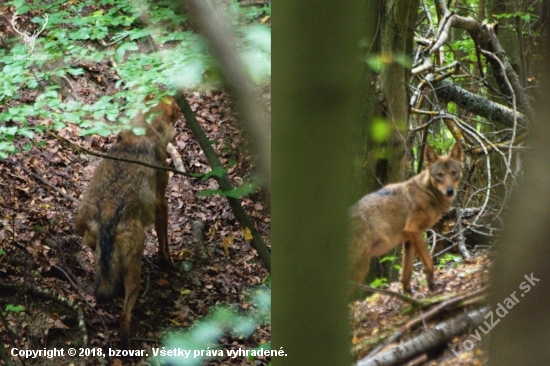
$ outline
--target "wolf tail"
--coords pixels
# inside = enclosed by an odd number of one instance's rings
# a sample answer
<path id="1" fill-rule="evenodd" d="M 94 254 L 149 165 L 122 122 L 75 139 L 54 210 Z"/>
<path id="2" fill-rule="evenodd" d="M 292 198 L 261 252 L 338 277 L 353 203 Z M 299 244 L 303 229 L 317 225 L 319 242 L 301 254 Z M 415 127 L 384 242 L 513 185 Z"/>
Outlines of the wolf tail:
<path id="1" fill-rule="evenodd" d="M 99 236 L 99 244 L 96 251 L 97 268 L 95 286 L 96 284 L 95 295 L 97 302 L 104 302 L 109 300 L 123 292 L 123 286 L 121 277 L 114 259 L 116 222 L 113 220 L 108 220 L 108 224 L 101 225 Z"/>

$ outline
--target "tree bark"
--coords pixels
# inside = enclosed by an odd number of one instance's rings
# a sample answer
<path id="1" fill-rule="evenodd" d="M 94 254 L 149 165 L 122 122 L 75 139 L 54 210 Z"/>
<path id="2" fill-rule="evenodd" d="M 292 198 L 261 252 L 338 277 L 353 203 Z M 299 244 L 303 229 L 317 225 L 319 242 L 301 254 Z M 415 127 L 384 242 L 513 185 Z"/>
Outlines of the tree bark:
<path id="1" fill-rule="evenodd" d="M 483 117 L 493 122 L 498 123 L 506 127 L 512 128 L 514 124 L 513 110 L 500 104 L 494 102 L 486 98 L 470 92 L 458 86 L 447 80 L 436 81 L 431 83 L 438 97 L 448 102 L 452 102 L 464 109 L 479 116 Z M 530 123 L 524 114 L 517 112 L 517 119 L 518 127 L 527 127 Z"/>
<path id="2" fill-rule="evenodd" d="M 403 60 L 412 58 L 413 40 L 415 20 L 418 11 L 419 1 L 393 0 L 386 0 L 381 4 L 379 21 L 380 37 L 380 57 L 383 61 L 384 65 L 381 70 L 377 87 L 370 90 L 372 94 L 367 96 L 368 102 L 378 102 L 378 112 L 373 115 L 367 115 L 367 123 L 371 123 L 377 116 L 383 117 L 391 133 L 388 139 L 384 141 L 378 141 L 369 136 L 372 130 L 367 129 L 368 157 L 366 163 L 367 170 L 366 174 L 371 177 L 367 180 L 367 191 L 372 191 L 387 183 L 402 181 L 405 177 L 404 161 L 405 151 L 405 143 L 408 135 L 409 99 L 408 86 L 410 78 L 410 69 Z"/>

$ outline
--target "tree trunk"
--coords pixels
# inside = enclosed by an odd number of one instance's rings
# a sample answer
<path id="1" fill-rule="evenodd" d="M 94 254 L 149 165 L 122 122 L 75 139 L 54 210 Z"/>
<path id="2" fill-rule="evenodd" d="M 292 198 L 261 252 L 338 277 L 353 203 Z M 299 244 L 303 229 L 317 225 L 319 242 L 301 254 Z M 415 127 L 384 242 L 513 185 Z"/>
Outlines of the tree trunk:
<path id="1" fill-rule="evenodd" d="M 367 104 L 371 104 L 366 111 L 366 135 L 364 139 L 366 143 L 366 160 L 364 164 L 365 184 L 365 189 L 357 198 L 368 192 L 372 192 L 386 184 L 402 181 L 411 174 L 405 174 L 405 159 L 406 141 L 408 136 L 409 98 L 408 87 L 410 76 L 410 66 L 403 60 L 412 59 L 413 40 L 415 21 L 418 11 L 419 1 L 393 0 L 387 0 L 380 3 L 380 15 L 374 23 L 379 33 L 377 42 L 371 50 L 369 57 L 379 57 L 383 66 L 377 79 L 371 84 L 366 97 Z M 393 263 L 389 261 L 381 265 L 370 265 L 373 270 L 367 278 L 367 282 L 378 276 L 389 277 L 389 281 L 398 277 L 398 271 L 392 271 Z M 390 133 L 386 139 L 373 138 L 375 125 L 374 120 L 378 124 L 383 124 Z"/>
<path id="2" fill-rule="evenodd" d="M 273 219 L 272 247 L 274 260 L 272 317 L 273 323 L 273 349 L 283 349 L 287 357 L 273 357 L 273 365 L 341 365 L 350 364 L 347 294 L 348 290 L 348 209 L 351 204 L 350 189 L 352 177 L 351 170 L 353 132 L 360 120 L 361 98 L 361 64 L 358 44 L 365 36 L 365 2 L 345 0 L 337 3 L 333 2 L 282 0 L 277 5 L 277 26 L 273 30 L 273 121 L 272 125 L 273 151 L 272 215 Z M 377 14 L 366 14 L 375 20 Z"/>
<path id="3" fill-rule="evenodd" d="M 371 95 L 367 95 L 367 102 L 377 102 L 378 112 L 373 115 L 367 115 L 367 121 L 372 122 L 377 116 L 385 119 L 387 126 L 391 131 L 389 138 L 384 141 L 377 141 L 367 134 L 368 153 L 366 165 L 367 183 L 367 191 L 372 191 L 387 183 L 401 181 L 405 178 L 404 169 L 405 143 L 407 138 L 409 109 L 409 98 L 408 87 L 410 76 L 410 68 L 404 60 L 412 58 L 414 27 L 419 4 L 418 0 L 411 1 L 399 0 L 387 0 L 381 4 L 381 13 L 379 26 L 380 32 L 380 57 L 383 64 L 376 89 L 371 88 Z"/>
<path id="4" fill-rule="evenodd" d="M 514 193 L 507 216 L 504 221 L 504 230 L 501 236 L 500 254 L 493 272 L 493 287 L 491 291 L 492 310 L 506 298 L 513 295 L 519 300 L 500 321 L 491 334 L 490 347 L 490 365 L 546 365 L 550 359 L 550 314 L 547 309 L 550 302 L 550 251 L 548 247 L 548 240 L 550 233 L 548 222 L 550 215 L 550 162 L 548 158 L 550 154 L 550 104 L 543 101 L 539 102 L 538 115 L 529 141 L 530 151 L 525 166 L 525 176 L 518 191 Z M 542 96 L 550 96 L 550 72 L 546 68 L 546 74 L 542 81 Z M 548 60 L 550 56 L 550 40 L 546 37 L 541 39 L 544 52 L 543 59 Z"/>

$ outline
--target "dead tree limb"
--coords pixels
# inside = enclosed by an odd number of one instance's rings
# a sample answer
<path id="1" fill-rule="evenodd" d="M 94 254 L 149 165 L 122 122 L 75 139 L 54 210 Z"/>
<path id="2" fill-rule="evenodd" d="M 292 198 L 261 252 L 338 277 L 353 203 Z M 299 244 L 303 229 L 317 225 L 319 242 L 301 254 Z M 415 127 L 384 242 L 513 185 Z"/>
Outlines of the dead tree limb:
<path id="1" fill-rule="evenodd" d="M 487 290 L 487 286 L 472 292 L 463 293 L 443 301 L 436 306 L 424 312 L 420 311 L 420 315 L 410 320 L 382 342 L 376 347 L 372 349 L 366 357 L 367 358 L 373 357 L 383 348 L 390 344 L 398 341 L 405 334 L 420 324 L 430 320 L 431 319 L 442 312 L 443 310 L 455 308 L 456 304 L 464 304 L 466 301 L 475 300 L 479 301 L 480 297 L 484 295 Z"/>
<path id="2" fill-rule="evenodd" d="M 383 353 L 371 357 L 367 357 L 357 362 L 355 366 L 383 366 L 400 365 L 409 360 L 422 354 L 438 347 L 455 337 L 475 327 L 483 321 L 484 317 L 488 310 L 487 306 L 460 315 L 448 321 L 442 322 L 432 328 L 405 342 Z"/>
<path id="3" fill-rule="evenodd" d="M 496 103 L 481 96 L 468 91 L 455 84 L 448 80 L 442 80 L 440 81 L 432 81 L 431 83 L 438 98 L 455 103 L 460 107 L 470 112 L 485 118 L 496 123 L 499 123 L 504 126 L 512 128 L 514 125 L 514 114 L 513 110 L 500 104 Z M 517 113 L 517 120 L 519 128 L 526 128 L 529 124 L 527 117 L 521 113 Z"/>

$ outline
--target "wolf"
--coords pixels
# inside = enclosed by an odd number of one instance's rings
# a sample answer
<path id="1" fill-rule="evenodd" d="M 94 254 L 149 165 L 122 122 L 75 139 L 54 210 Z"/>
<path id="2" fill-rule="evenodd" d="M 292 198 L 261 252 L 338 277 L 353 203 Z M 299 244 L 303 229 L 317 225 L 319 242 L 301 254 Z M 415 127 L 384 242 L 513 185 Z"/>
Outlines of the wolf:
<path id="1" fill-rule="evenodd" d="M 98 302 L 103 302 L 120 295 L 124 295 L 124 303 L 120 319 L 120 337 L 123 347 L 128 347 L 131 313 L 139 292 L 141 263 L 145 240 L 145 227 L 154 223 L 159 243 L 160 266 L 164 269 L 174 269 L 170 256 L 167 238 L 168 207 L 165 193 L 169 177 L 167 172 L 137 164 L 108 159 L 104 159 L 95 170 L 88 190 L 79 204 L 76 214 L 76 230 L 83 238 L 83 244 L 92 248 L 96 255 L 96 265 L 95 296 Z M 161 98 L 161 103 L 145 113 L 140 111 L 131 122 L 131 126 L 145 128 L 145 134 L 137 135 L 129 130 L 122 131 L 117 137 L 109 152 L 112 157 L 129 159 L 157 166 L 166 166 L 166 146 L 175 135 L 175 126 L 180 111 L 173 97 Z"/>
<path id="2" fill-rule="evenodd" d="M 414 252 L 416 252 L 423 264 L 429 290 L 434 291 L 436 287 L 433 277 L 433 263 L 424 242 L 423 233 L 441 219 L 442 214 L 450 210 L 451 204 L 457 193 L 457 189 L 462 177 L 463 149 L 457 141 L 448 156 L 438 156 L 430 146 L 426 145 L 424 152 L 426 170 L 404 182 L 385 186 L 379 190 L 363 197 L 350 209 L 351 223 L 350 282 L 362 283 L 368 273 L 371 257 L 384 255 L 402 242 L 404 245 L 401 280 L 403 292 L 411 293 L 410 281 L 413 269 Z"/>

